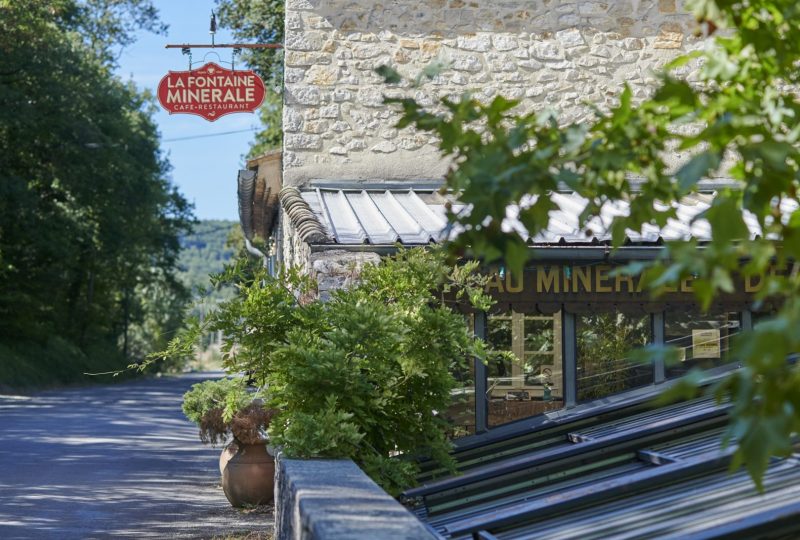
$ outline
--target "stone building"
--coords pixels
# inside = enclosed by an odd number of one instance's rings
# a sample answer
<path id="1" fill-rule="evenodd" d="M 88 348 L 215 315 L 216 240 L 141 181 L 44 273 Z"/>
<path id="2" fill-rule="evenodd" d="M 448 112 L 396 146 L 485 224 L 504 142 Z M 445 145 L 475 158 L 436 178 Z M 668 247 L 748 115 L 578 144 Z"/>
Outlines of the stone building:
<path id="1" fill-rule="evenodd" d="M 243 225 L 246 235 L 269 239 L 277 264 L 301 266 L 317 278 L 320 297 L 350 282 L 360 266 L 396 249 L 396 245 L 423 246 L 446 239 L 445 197 L 437 192 L 447 168 L 432 135 L 396 128 L 397 112 L 383 104 L 384 96 L 412 96 L 424 105 L 435 106 L 439 99 L 469 90 L 485 102 L 498 95 L 519 100 L 522 111 L 555 109 L 564 123 L 590 119 L 589 103 L 604 108 L 615 102 L 626 82 L 640 101 L 653 89 L 654 72 L 678 54 L 702 45 L 694 20 L 682 11 L 680 0 L 612 0 L 571 2 L 555 0 L 501 0 L 489 2 L 458 0 L 286 0 L 284 146 L 282 155 L 272 154 L 250 162 L 239 178 Z M 695 365 L 725 366 L 728 336 L 751 324 L 752 314 L 746 295 L 723 299 L 710 315 L 700 316 L 688 288 L 675 293 L 668 302 L 653 303 L 631 285 L 609 277 L 610 265 L 654 256 L 662 239 L 701 237 L 702 233 L 688 225 L 691 218 L 709 205 L 710 195 L 680 202 L 681 221 L 630 239 L 630 246 L 611 256 L 605 247 L 610 239 L 600 222 L 589 239 L 577 226 L 577 217 L 586 202 L 570 193 L 553 194 L 560 208 L 549 231 L 529 240 L 538 255 L 520 285 L 498 280 L 493 289 L 499 301 L 492 314 L 474 314 L 475 329 L 497 348 L 513 351 L 519 362 L 496 361 L 475 366 L 475 382 L 464 388 L 470 404 L 457 415 L 466 433 L 481 432 L 517 419 L 563 409 L 649 385 L 661 383 Z M 623 350 L 650 342 L 661 343 L 671 340 L 685 345 L 685 364 L 677 369 L 625 365 L 618 351 L 600 360 L 589 358 L 603 346 Z M 433 61 L 446 66 L 434 79 L 419 88 L 386 86 L 374 69 L 385 64 L 412 78 Z M 592 343 L 594 331 L 603 326 L 618 329 L 617 343 Z M 552 286 L 543 291 L 537 275 L 547 277 Z M 698 340 L 703 334 L 711 341 L 706 350 Z M 486 403 L 474 403 L 474 396 L 486 396 Z"/>
<path id="2" fill-rule="evenodd" d="M 383 104 L 383 96 L 408 95 L 409 89 L 387 87 L 374 68 L 387 64 L 412 77 L 435 60 L 447 66 L 440 75 L 411 94 L 422 104 L 433 105 L 443 96 L 457 96 L 466 90 L 487 101 L 498 95 L 520 100 L 522 110 L 556 109 L 564 123 L 589 118 L 588 102 L 602 106 L 615 102 L 625 82 L 631 85 L 635 99 L 643 99 L 653 86 L 652 72 L 679 53 L 699 45 L 694 20 L 682 11 L 680 0 L 616 0 L 572 2 L 555 0 L 506 0 L 487 2 L 456 0 L 287 0 L 285 26 L 285 98 L 283 118 L 284 145 L 280 178 L 273 165 L 258 177 L 271 176 L 272 197 L 263 201 L 271 210 L 254 212 L 252 219 L 270 219 L 259 232 L 274 235 L 277 259 L 286 264 L 298 264 L 318 273 L 344 272 L 348 261 L 374 260 L 368 252 L 336 257 L 328 245 L 324 255 L 311 252 L 310 245 L 324 243 L 320 238 L 304 236 L 287 212 L 277 212 L 277 188 L 291 186 L 303 192 L 323 188 L 407 191 L 411 187 L 430 200 L 448 165 L 440 156 L 434 136 L 394 127 L 398 114 Z M 258 164 L 250 161 L 247 169 L 258 169 Z M 330 237 L 328 244 L 344 244 Z"/>

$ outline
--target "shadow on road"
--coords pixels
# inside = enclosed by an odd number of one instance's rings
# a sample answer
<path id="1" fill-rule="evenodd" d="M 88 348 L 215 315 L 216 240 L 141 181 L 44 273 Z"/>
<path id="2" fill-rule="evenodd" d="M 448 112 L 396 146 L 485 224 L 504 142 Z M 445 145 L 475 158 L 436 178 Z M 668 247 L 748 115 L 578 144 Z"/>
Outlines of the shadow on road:
<path id="1" fill-rule="evenodd" d="M 188 375 L 132 382 L 117 385 L 45 392 L 30 396 L 0 396 L 0 538 L 102 538 L 107 537 L 206 538 L 251 532 L 269 532 L 272 527 L 271 509 L 265 507 L 244 513 L 230 507 L 219 485 L 218 458 L 220 450 L 200 445 L 196 427 L 184 418 L 180 409 L 182 395 L 194 382 L 222 375 L 218 373 Z"/>

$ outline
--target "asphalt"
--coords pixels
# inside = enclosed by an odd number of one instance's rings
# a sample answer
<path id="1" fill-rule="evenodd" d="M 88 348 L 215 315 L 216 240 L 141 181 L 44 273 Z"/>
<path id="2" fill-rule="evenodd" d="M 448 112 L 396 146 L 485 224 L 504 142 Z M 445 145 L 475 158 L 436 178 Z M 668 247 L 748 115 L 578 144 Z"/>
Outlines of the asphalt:
<path id="1" fill-rule="evenodd" d="M 219 484 L 218 458 L 220 450 L 200 444 L 196 427 L 185 419 L 180 411 L 181 395 L 194 383 L 218 375 L 205 373 L 46 392 L 29 395 L 0 395 L 0 539 L 183 538 L 269 538 L 274 520 L 270 506 L 244 511 L 231 508 Z"/>

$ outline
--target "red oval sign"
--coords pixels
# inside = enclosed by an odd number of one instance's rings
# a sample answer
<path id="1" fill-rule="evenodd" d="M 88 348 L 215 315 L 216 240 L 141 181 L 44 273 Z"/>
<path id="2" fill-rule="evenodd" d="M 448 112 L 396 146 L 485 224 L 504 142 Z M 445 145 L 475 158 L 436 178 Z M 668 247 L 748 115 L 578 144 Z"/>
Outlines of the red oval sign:
<path id="1" fill-rule="evenodd" d="M 263 102 L 266 92 L 264 83 L 256 73 L 250 70 L 232 70 L 224 68 L 212 62 L 191 71 L 170 71 L 159 83 L 157 95 L 161 106 L 172 114 L 192 114 L 201 116 L 207 120 L 213 121 L 227 114 L 247 112 L 253 113 Z"/>

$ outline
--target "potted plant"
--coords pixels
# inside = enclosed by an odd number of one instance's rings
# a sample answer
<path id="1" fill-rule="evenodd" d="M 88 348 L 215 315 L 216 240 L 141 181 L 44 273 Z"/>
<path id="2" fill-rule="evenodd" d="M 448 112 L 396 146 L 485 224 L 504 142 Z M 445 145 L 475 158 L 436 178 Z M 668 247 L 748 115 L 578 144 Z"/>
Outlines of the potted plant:
<path id="1" fill-rule="evenodd" d="M 200 438 L 203 443 L 212 444 L 226 443 L 220 457 L 220 467 L 223 490 L 230 503 L 236 507 L 269 503 L 273 500 L 274 474 L 274 458 L 266 451 L 267 438 L 266 431 L 275 412 L 265 407 L 257 392 L 249 392 L 242 378 L 225 378 L 196 384 L 185 394 L 182 409 L 187 418 L 198 425 Z"/>

